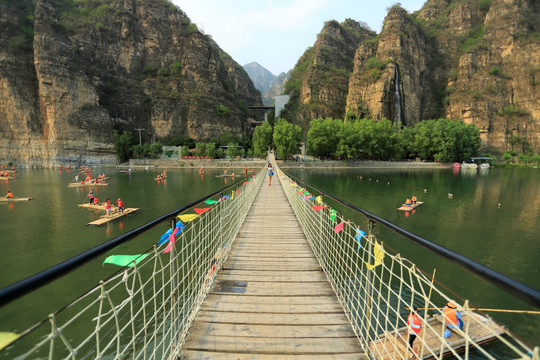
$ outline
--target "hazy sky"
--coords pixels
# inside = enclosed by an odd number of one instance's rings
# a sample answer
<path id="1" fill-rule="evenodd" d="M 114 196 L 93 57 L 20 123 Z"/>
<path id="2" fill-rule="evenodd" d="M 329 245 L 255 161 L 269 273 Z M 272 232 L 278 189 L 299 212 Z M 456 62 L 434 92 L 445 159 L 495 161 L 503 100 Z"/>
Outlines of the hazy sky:
<path id="1" fill-rule="evenodd" d="M 387 9 L 398 2 L 393 0 L 245 0 L 172 0 L 205 34 L 209 34 L 225 52 L 232 56 L 235 61 L 242 65 L 255 61 L 276 75 L 291 70 L 307 48 L 314 45 L 317 35 L 322 29 L 325 22 L 332 19 L 341 22 L 348 18 L 367 23 L 373 31 L 380 32 Z M 408 12 L 419 10 L 426 0 L 402 0 L 401 4 Z"/>

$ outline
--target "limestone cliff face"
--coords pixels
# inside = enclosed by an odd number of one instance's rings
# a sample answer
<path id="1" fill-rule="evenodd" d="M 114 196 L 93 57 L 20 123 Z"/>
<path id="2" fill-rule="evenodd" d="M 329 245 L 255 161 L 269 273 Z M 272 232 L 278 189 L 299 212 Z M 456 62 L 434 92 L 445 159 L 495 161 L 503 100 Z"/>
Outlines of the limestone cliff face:
<path id="1" fill-rule="evenodd" d="M 344 118 L 349 78 L 353 69 L 353 60 L 355 51 L 362 42 L 375 36 L 375 33 L 363 27 L 356 21 L 348 19 L 341 24 L 336 21 L 328 21 L 319 35 L 314 46 L 308 50 L 298 62 L 286 86 L 286 93 L 291 96 L 291 100 L 280 116 L 294 118 L 295 122 L 306 128 L 310 120 L 316 118 Z"/>
<path id="2" fill-rule="evenodd" d="M 225 132 L 241 135 L 248 132 L 246 105 L 260 105 L 260 94 L 254 87 L 246 73 L 208 37 L 200 33 L 183 12 L 166 1 L 132 0 L 105 1 L 97 8 L 85 13 L 75 8 L 57 8 L 51 0 L 37 0 L 34 8 L 31 2 L 23 9 L 8 2 L 0 5 L 0 95 L 0 161 L 25 161 L 31 164 L 54 164 L 58 162 L 83 162 L 116 163 L 112 135 L 114 129 L 132 131 L 136 128 L 142 128 L 145 139 L 165 140 L 176 136 L 188 136 L 198 139 L 216 137 Z M 28 18 L 28 7 L 31 6 L 33 37 L 24 44 L 14 42 L 20 35 L 21 19 Z"/>
<path id="3" fill-rule="evenodd" d="M 356 52 L 354 60 L 354 70 L 349 83 L 349 90 L 347 100 L 347 114 L 358 118 L 369 117 L 376 119 L 386 118 L 396 123 L 401 123 L 405 125 L 413 125 L 421 119 L 434 118 L 440 110 L 441 104 L 434 95 L 440 92 L 441 82 L 437 75 L 437 69 L 441 68 L 442 64 L 438 63 L 437 50 L 407 12 L 398 6 L 393 6 L 385 19 L 384 28 L 376 41 L 366 43 L 361 45 Z"/>
<path id="4" fill-rule="evenodd" d="M 470 48 L 457 49 L 457 65 L 448 80 L 449 99 L 446 115 L 451 118 L 461 118 L 467 123 L 472 123 L 481 129 L 483 144 L 487 149 L 525 151 L 532 150 L 536 152 L 540 151 L 540 90 L 537 82 L 540 77 L 540 43 L 538 34 L 540 30 L 540 4 L 536 1 L 516 1 L 494 0 L 483 18 L 476 16 L 471 28 L 484 32 Z"/>
<path id="5" fill-rule="evenodd" d="M 285 116 L 294 122 L 301 118 L 300 124 L 306 127 L 310 120 L 317 117 L 352 118 L 367 117 L 377 119 L 386 118 L 409 127 L 422 120 L 446 117 L 474 124 L 481 129 L 483 151 L 501 153 L 507 150 L 540 152 L 540 97 L 539 90 L 540 66 L 540 2 L 533 0 L 428 0 L 419 12 L 411 15 L 397 5 L 392 7 L 385 18 L 383 29 L 377 37 L 360 41 L 355 52 L 352 71 L 346 89 L 346 105 L 340 100 L 344 92 L 335 90 L 336 86 L 319 86 L 336 73 L 313 64 L 332 64 L 340 52 L 336 46 L 324 46 L 323 33 L 330 33 L 337 28 L 334 22 L 322 31 L 315 46 L 307 51 L 299 61 L 286 87 L 291 98 Z M 331 83 L 342 84 L 332 79 Z"/>

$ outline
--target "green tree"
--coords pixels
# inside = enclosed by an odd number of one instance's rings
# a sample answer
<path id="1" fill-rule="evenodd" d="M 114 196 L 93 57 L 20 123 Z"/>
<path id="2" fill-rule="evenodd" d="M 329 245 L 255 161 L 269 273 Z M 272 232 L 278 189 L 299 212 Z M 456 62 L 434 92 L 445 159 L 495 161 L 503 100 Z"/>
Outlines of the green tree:
<path id="1" fill-rule="evenodd" d="M 159 141 L 154 143 L 149 146 L 147 156 L 151 158 L 158 158 L 163 152 L 163 147 L 162 145 Z"/>
<path id="2" fill-rule="evenodd" d="M 338 134 L 337 132 L 338 142 L 336 148 L 335 154 L 343 159 L 350 160 L 360 157 L 361 153 L 361 147 L 362 141 L 360 129 L 360 122 L 356 121 L 348 121 L 343 123 L 339 130 Z"/>
<path id="3" fill-rule="evenodd" d="M 293 155 L 298 153 L 300 149 L 299 144 L 302 139 L 302 129 L 298 125 L 294 125 L 290 123 L 283 119 L 278 119 L 277 123 L 274 128 L 273 138 L 273 142 L 276 148 L 277 154 L 284 160 L 289 159 Z"/>
<path id="4" fill-rule="evenodd" d="M 236 143 L 229 143 L 227 148 L 226 155 L 230 157 L 232 159 L 236 158 L 237 155 L 239 155 L 238 144 Z"/>
<path id="5" fill-rule="evenodd" d="M 196 148 L 195 154 L 192 155 L 199 156 L 205 156 L 207 147 L 206 143 L 196 143 L 195 150 Z"/>
<path id="6" fill-rule="evenodd" d="M 326 119 L 315 119 L 311 121 L 309 130 L 307 134 L 306 144 L 307 150 L 310 154 L 317 157 L 329 156 L 336 153 L 337 147 L 339 141 L 338 134 L 340 134 L 344 123 L 340 120 L 328 118 Z"/>
<path id="7" fill-rule="evenodd" d="M 268 149 L 272 142 L 273 131 L 271 126 L 268 121 L 264 121 L 260 126 L 256 127 L 253 136 L 253 152 L 254 156 L 261 157 L 265 157 L 267 153 Z"/>
<path id="8" fill-rule="evenodd" d="M 134 144 L 133 135 L 129 132 L 125 131 L 120 135 L 116 129 L 113 136 L 114 140 L 115 151 L 120 162 L 124 162 L 130 159 L 133 153 L 132 148 Z"/>

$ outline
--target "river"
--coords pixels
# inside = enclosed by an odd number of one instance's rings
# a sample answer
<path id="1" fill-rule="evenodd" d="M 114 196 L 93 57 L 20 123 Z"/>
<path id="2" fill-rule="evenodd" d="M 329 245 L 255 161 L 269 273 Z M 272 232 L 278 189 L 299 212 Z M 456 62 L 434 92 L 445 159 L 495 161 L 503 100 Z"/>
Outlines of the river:
<path id="1" fill-rule="evenodd" d="M 326 169 L 296 170 L 291 174 L 432 241 L 475 260 L 527 285 L 539 289 L 540 221 L 540 169 L 493 169 L 455 172 L 451 169 L 425 170 L 381 169 Z M 100 200 L 122 198 L 127 207 L 137 207 L 139 211 L 121 220 L 97 227 L 85 225 L 100 216 L 99 212 L 77 207 L 86 200 L 88 188 L 68 188 L 67 184 L 75 178 L 76 170 L 19 170 L 15 180 L 0 180 L 0 194 L 4 195 L 9 188 L 16 196 L 33 198 L 30 202 L 0 203 L 0 262 L 2 266 L 1 287 L 45 269 L 222 187 L 227 179 L 214 177 L 223 170 L 207 169 L 203 177 L 194 169 L 167 169 L 167 180 L 158 182 L 152 179 L 162 170 L 135 170 L 131 173 L 121 173 L 116 169 L 106 168 L 93 171 L 108 175 L 110 186 L 98 187 L 93 191 Z M 110 265 L 102 266 L 103 256 L 66 276 L 19 300 L 0 309 L 0 331 L 20 332 L 85 291 L 117 269 Z M 436 279 L 459 295 L 471 301 L 472 305 L 483 308 L 533 309 L 496 287 L 484 282 L 445 260 L 396 235 L 376 228 L 377 233 L 385 244 L 414 262 L 428 274 L 437 268 Z M 535 345 L 540 344 L 537 325 L 540 315 L 521 315 L 501 313 L 488 313 L 526 341 Z M 164 224 L 122 247 L 126 253 L 144 252 L 151 247 L 168 227 Z M 395 209 L 408 197 L 413 195 L 426 203 L 408 215 Z M 335 205 L 345 216 L 365 227 L 367 222 L 360 215 Z"/>

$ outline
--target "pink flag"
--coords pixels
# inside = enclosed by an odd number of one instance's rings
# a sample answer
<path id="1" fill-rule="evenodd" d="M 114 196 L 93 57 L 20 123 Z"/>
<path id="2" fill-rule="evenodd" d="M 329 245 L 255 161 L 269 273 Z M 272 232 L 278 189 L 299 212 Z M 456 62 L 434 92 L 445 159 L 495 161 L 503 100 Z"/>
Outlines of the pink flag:
<path id="1" fill-rule="evenodd" d="M 198 215 L 202 215 L 201 214 L 212 209 L 211 207 L 207 208 L 194 208 L 194 210 Z"/>
<path id="2" fill-rule="evenodd" d="M 303 202 L 304 201 L 309 198 L 312 197 L 308 195 L 303 197 L 302 198 Z"/>
<path id="3" fill-rule="evenodd" d="M 335 226 L 334 230 L 336 233 L 336 234 L 343 230 L 344 224 L 343 220 L 341 223 Z"/>
<path id="4" fill-rule="evenodd" d="M 163 252 L 165 255 L 165 253 L 169 253 L 172 249 L 173 246 L 175 246 L 175 236 L 180 228 L 176 227 L 169 237 L 169 242 L 167 246 Z"/>

